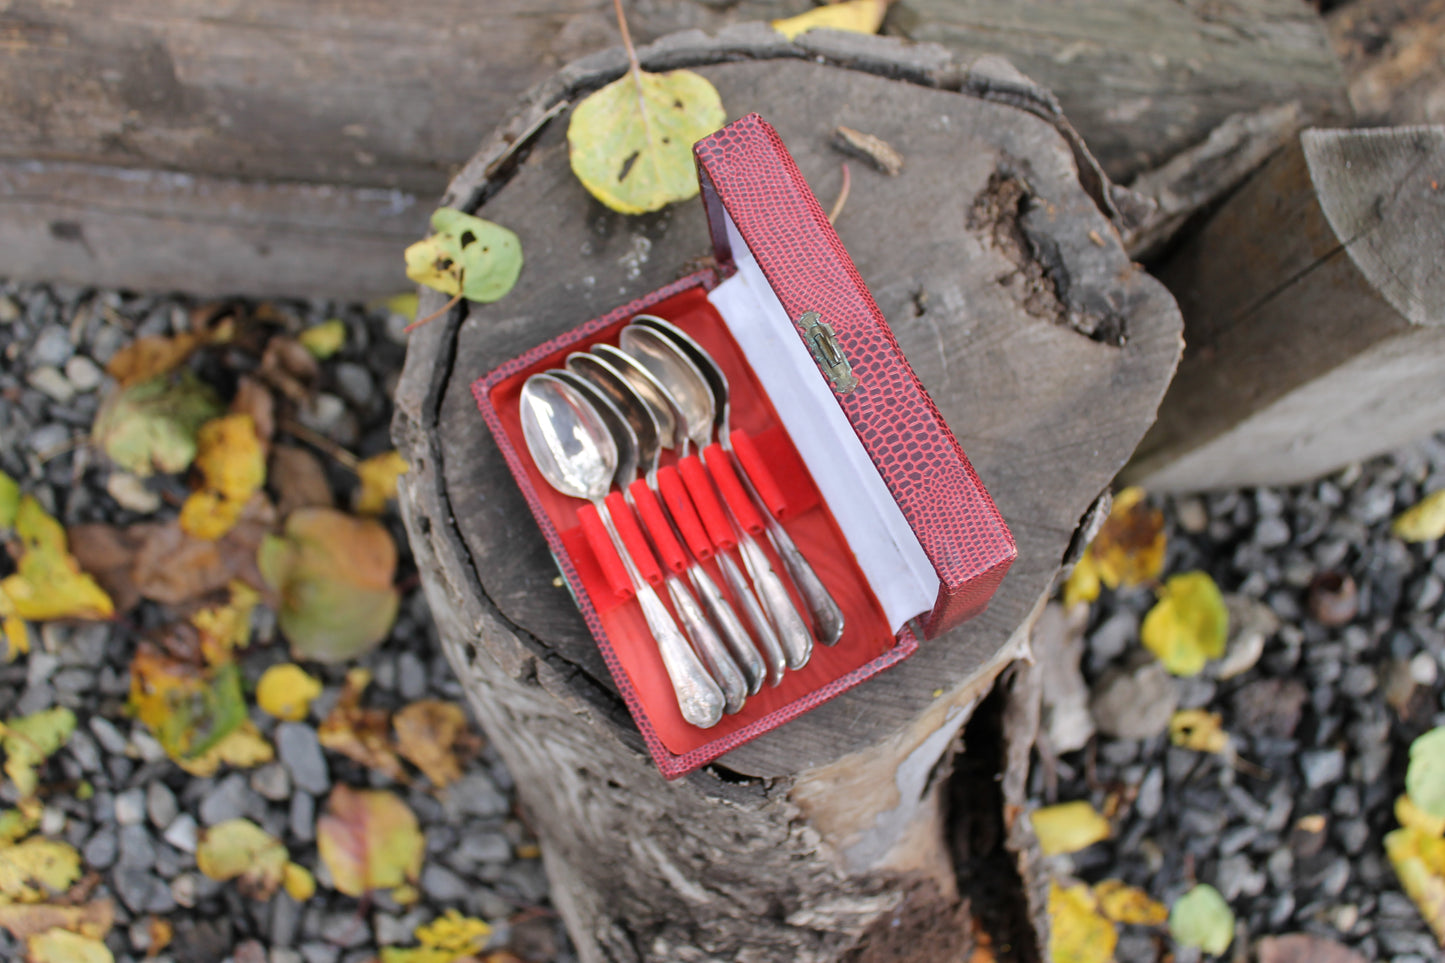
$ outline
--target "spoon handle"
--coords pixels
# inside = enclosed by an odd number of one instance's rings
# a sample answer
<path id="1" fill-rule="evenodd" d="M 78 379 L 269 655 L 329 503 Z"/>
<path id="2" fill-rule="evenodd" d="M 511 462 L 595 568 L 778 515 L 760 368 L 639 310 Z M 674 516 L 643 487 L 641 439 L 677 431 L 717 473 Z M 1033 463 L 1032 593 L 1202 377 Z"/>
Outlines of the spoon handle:
<path id="1" fill-rule="evenodd" d="M 809 628 L 793 604 L 791 596 L 764 553 L 751 536 L 744 532 L 739 539 L 738 547 L 753 583 L 758 589 L 761 601 L 773 624 L 786 657 L 788 667 L 795 670 L 804 667 L 811 656 L 813 641 Z"/>
<path id="2" fill-rule="evenodd" d="M 757 694 L 768 671 L 767 667 L 736 612 L 728 602 L 717 585 L 701 566 L 693 565 L 687 571 L 702 603 L 726 644 L 734 662 L 743 674 L 749 695 Z"/>
<path id="3" fill-rule="evenodd" d="M 777 550 L 785 568 L 798 590 L 813 619 L 815 636 L 822 644 L 830 646 L 838 642 L 844 631 L 844 617 L 838 604 L 792 539 L 778 522 L 769 515 L 764 515 L 768 536 Z"/>
<path id="4" fill-rule="evenodd" d="M 738 712 L 742 708 L 749 693 L 749 684 L 700 606 L 675 575 L 667 578 L 666 583 L 673 605 L 695 650 L 701 657 L 713 680 L 719 686 L 724 698 L 724 711 L 729 714 Z"/>
<path id="5" fill-rule="evenodd" d="M 714 555 L 734 597 L 742 607 L 765 658 L 769 683 L 773 686 L 779 685 L 788 666 L 788 661 L 771 623 L 760 605 L 747 579 L 729 554 L 725 552 Z"/>
<path id="6" fill-rule="evenodd" d="M 640 575 L 619 535 L 604 501 L 599 498 L 593 503 L 634 585 L 637 600 L 649 628 L 657 644 L 666 670 L 673 686 L 683 718 L 688 722 L 701 728 L 709 728 L 720 722 L 725 706 L 725 699 L 719 686 L 712 678 L 654 590 Z"/>

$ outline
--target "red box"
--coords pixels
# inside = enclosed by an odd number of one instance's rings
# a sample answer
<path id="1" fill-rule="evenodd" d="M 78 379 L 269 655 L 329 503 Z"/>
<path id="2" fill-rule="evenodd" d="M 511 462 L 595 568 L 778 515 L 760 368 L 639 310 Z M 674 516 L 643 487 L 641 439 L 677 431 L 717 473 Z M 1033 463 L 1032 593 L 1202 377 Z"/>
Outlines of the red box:
<path id="1" fill-rule="evenodd" d="M 1011 534 L 950 430 L 915 375 L 830 223 L 773 128 L 755 114 L 740 119 L 694 146 L 718 267 L 682 279 L 533 349 L 475 381 L 472 391 L 556 559 L 661 772 L 670 779 L 683 775 L 840 693 L 913 653 L 919 644 L 982 611 L 1017 553 Z M 527 376 L 562 365 L 568 353 L 616 339 L 633 315 L 646 312 L 677 323 L 717 359 L 732 385 L 732 427 L 753 441 L 780 494 L 776 515 L 845 612 L 846 630 L 836 646 L 815 645 L 810 663 L 748 699 L 742 710 L 706 730 L 685 722 L 637 603 L 614 591 L 581 529 L 578 510 L 587 503 L 558 494 L 540 475 L 527 452 L 518 417 L 518 397 Z M 815 311 L 824 327 L 806 321 L 807 335 L 797 323 Z M 772 546 L 758 539 L 781 574 Z M 715 560 L 704 563 L 720 585 Z"/>

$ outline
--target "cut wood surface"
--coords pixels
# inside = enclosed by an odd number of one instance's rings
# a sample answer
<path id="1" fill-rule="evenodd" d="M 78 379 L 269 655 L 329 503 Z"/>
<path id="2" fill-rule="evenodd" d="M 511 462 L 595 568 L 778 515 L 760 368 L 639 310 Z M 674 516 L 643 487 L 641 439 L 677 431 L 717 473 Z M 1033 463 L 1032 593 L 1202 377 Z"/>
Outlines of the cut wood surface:
<path id="1" fill-rule="evenodd" d="M 1155 489 L 1201 489 L 1299 482 L 1392 448 L 1445 426 L 1445 215 L 1445 126 L 1310 131 L 1247 184 L 1160 271 L 1178 298 L 1186 320 L 1188 349 L 1175 382 L 1126 476 Z"/>
<path id="2" fill-rule="evenodd" d="M 541 836 L 555 898 L 585 960 L 958 960 L 960 905 L 946 848 L 940 787 L 972 709 L 1023 645 L 1033 611 L 1051 585 L 1080 518 L 1123 463 L 1150 421 L 1180 351 L 1180 317 L 1163 287 L 1129 261 L 1110 222 L 1080 185 L 1075 146 L 1048 96 L 998 61 L 964 69 L 937 47 L 838 34 L 804 37 L 800 48 L 759 27 L 679 35 L 641 51 L 645 66 L 693 65 L 717 85 L 731 118 L 756 109 L 777 127 L 825 207 L 840 189 L 842 157 L 829 144 L 839 123 L 884 139 L 905 155 L 905 172 L 893 179 L 854 162 L 851 196 L 836 226 L 899 340 L 1012 527 L 1020 556 L 985 615 L 923 646 L 913 658 L 674 785 L 658 776 L 468 390 L 472 380 L 526 349 L 674 279 L 711 253 L 700 201 L 684 203 L 652 216 L 626 218 L 601 208 L 569 173 L 565 141 L 567 109 L 581 94 L 620 74 L 626 63 L 616 50 L 569 67 L 532 92 L 454 181 L 445 200 L 516 229 L 528 259 L 516 288 L 499 303 L 461 306 L 414 333 L 398 394 L 394 437 L 413 470 L 402 479 L 402 509 L 442 639 Z M 885 953 L 898 920 L 908 920 L 905 949 Z M 445 299 L 426 293 L 420 311 L 437 310 Z"/>
<path id="3" fill-rule="evenodd" d="M 210 296 L 240 294 L 365 298 L 405 288 L 401 262 L 388 248 L 395 231 L 421 234 L 435 197 L 520 93 L 569 60 L 618 43 L 609 0 L 559 0 L 541 7 L 521 0 L 400 4 L 371 0 L 255 0 L 198 6 L 183 0 L 6 4 L 0 11 L 0 164 L 20 188 L 0 194 L 0 276 L 135 288 L 171 288 Z M 1054 90 L 1115 179 L 1130 177 L 1205 139 L 1226 117 L 1296 102 L 1298 126 L 1343 116 L 1343 84 L 1316 13 L 1296 0 L 1231 5 L 1153 0 L 903 1 L 892 8 L 884 30 L 944 41 L 962 62 L 1001 53 Z M 683 28 L 717 29 L 727 23 L 770 19 L 811 7 L 809 0 L 628 2 L 631 29 L 641 41 Z M 192 250 L 207 252 L 203 270 L 186 261 Z M 375 212 L 372 224 L 357 226 L 360 211 Z"/>

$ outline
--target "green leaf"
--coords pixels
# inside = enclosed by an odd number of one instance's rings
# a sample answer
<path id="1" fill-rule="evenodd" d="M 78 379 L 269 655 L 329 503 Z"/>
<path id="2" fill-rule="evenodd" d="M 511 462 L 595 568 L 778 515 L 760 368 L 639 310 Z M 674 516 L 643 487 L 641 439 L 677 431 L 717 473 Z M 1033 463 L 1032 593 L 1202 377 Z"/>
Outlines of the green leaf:
<path id="1" fill-rule="evenodd" d="M 96 417 L 92 430 L 94 439 L 117 465 L 140 477 L 147 477 L 157 470 L 166 473 L 176 473 L 188 468 L 197 453 L 196 435 L 201 425 L 222 413 L 222 408 L 213 391 L 187 370 L 176 377 L 162 376 L 116 391 L 107 400 Z"/>
<path id="2" fill-rule="evenodd" d="M 1174 904 L 1169 914 L 1169 929 L 1174 940 L 1183 946 L 1196 947 L 1216 956 L 1225 953 L 1234 938 L 1235 917 L 1231 909 L 1216 889 L 1208 884 L 1198 884 Z"/>
<path id="3" fill-rule="evenodd" d="M 267 583 L 281 596 L 277 622 L 298 656 L 324 662 L 337 662 L 357 658 L 385 638 L 395 618 L 400 597 L 392 585 L 396 563 L 396 549 L 387 530 L 379 523 L 323 508 L 308 508 L 295 511 L 287 519 L 283 536 L 267 536 L 258 551 L 258 566 Z"/>
<path id="4" fill-rule="evenodd" d="M 1434 817 L 1445 817 L 1445 727 L 1437 727 L 1416 738 L 1411 744 L 1406 779 L 1406 793 L 1417 808 Z"/>
<path id="5" fill-rule="evenodd" d="M 246 721 L 247 710 L 238 667 L 230 662 L 214 667 L 200 667 L 171 658 L 148 644 L 142 644 L 131 663 L 130 711 L 151 729 L 156 738 L 171 757 L 178 760 L 195 759 L 218 744 Z"/>
<path id="6" fill-rule="evenodd" d="M 14 782 L 22 797 L 33 796 L 39 782 L 35 769 L 68 741 L 76 726 L 76 717 L 70 709 L 58 707 L 39 711 L 23 717 L 7 720 L 4 725 L 3 748 L 6 757 L 4 766 L 6 774 Z"/>
<path id="7" fill-rule="evenodd" d="M 1218 587 L 1207 573 L 1196 571 L 1170 577 L 1160 592 L 1159 600 L 1146 616 L 1140 630 L 1142 644 L 1158 657 L 1168 671 L 1177 676 L 1197 675 L 1209 660 L 1218 658 L 1225 653 L 1228 634 L 1228 612 Z"/>
<path id="8" fill-rule="evenodd" d="M 300 333 L 297 339 L 314 358 L 324 360 L 332 356 L 344 346 L 347 336 L 346 323 L 339 319 L 331 319 L 308 328 Z"/>
<path id="9" fill-rule="evenodd" d="M 449 208 L 442 208 L 432 212 L 431 223 L 434 234 L 408 247 L 404 254 L 408 278 L 449 295 L 459 294 L 471 301 L 485 303 L 498 300 L 512 289 L 521 271 L 523 260 L 520 241 L 516 234 L 501 225 Z"/>
<path id="10" fill-rule="evenodd" d="M 0 529 L 7 529 L 13 527 L 20 499 L 20 488 L 17 482 L 9 475 L 0 470 Z"/>
<path id="11" fill-rule="evenodd" d="M 567 131 L 571 169 L 591 194 L 612 209 L 628 215 L 658 210 L 669 204 L 694 197 L 700 191 L 691 147 L 723 125 L 727 117 L 718 93 L 711 83 L 695 72 L 680 70 L 657 74 L 635 69 L 587 97 L 575 108 Z"/>

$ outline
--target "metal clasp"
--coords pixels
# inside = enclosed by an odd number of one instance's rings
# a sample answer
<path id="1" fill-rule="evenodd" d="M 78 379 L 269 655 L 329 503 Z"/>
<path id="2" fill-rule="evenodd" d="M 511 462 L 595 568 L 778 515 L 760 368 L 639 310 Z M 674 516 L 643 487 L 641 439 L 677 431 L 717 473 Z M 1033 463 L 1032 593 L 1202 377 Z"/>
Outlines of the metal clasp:
<path id="1" fill-rule="evenodd" d="M 799 318 L 798 322 L 810 351 L 816 362 L 835 390 L 840 394 L 850 393 L 859 385 L 858 379 L 853 375 L 850 364 L 831 326 L 823 322 L 817 311 L 807 311 Z"/>

